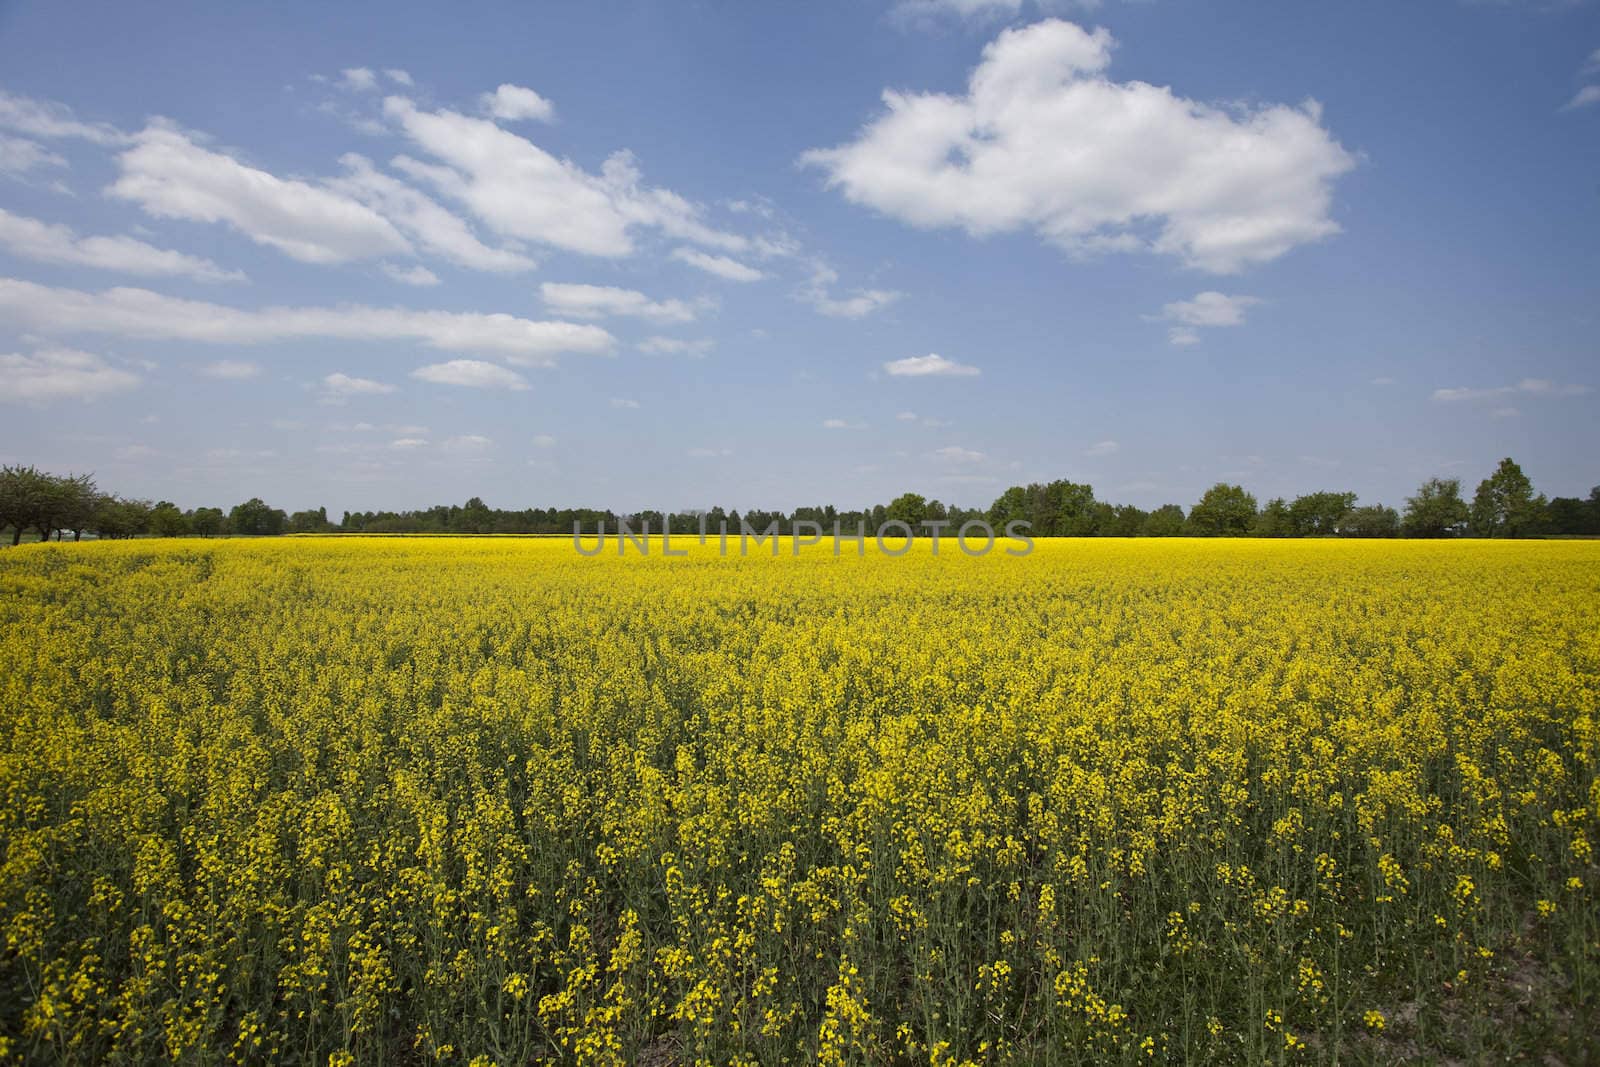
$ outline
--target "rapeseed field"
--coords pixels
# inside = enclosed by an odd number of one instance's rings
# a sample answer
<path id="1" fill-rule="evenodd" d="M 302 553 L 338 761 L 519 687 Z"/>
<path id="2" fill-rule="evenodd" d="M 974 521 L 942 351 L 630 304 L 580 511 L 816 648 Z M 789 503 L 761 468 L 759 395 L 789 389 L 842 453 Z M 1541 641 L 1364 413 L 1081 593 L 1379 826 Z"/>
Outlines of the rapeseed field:
<path id="1" fill-rule="evenodd" d="M 1600 543 L 1041 540 L 1029 556 L 833 554 L 827 545 L 777 556 L 579 557 L 569 540 L 348 538 L 31 545 L 0 554 L 0 1056 L 8 1061 L 317 1063 L 997 1063 L 1474 1061 L 1522 1053 L 1583 1062 L 1600 991 L 1600 778 Z"/>

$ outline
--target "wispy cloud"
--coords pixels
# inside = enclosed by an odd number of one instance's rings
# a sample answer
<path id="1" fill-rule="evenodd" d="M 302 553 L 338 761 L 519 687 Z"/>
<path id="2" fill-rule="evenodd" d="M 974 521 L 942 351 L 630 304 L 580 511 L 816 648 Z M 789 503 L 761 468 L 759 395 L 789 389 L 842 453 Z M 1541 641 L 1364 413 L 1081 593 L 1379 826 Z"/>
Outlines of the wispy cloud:
<path id="1" fill-rule="evenodd" d="M 951 360 L 937 354 L 929 354 L 924 356 L 910 357 L 884 363 L 883 368 L 890 376 L 901 377 L 967 377 L 980 375 L 981 371 L 977 367 Z"/>

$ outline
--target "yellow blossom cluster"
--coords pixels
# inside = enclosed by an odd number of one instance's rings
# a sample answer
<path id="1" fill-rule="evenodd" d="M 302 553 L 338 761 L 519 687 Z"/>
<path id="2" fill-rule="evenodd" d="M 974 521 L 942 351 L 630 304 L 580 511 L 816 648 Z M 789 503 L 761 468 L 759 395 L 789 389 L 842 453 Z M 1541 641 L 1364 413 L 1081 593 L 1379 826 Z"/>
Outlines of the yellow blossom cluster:
<path id="1" fill-rule="evenodd" d="M 1030 555 L 834 554 L 825 546 L 732 558 L 696 545 L 686 558 L 580 556 L 566 538 L 336 538 L 27 545 L 0 558 L 0 1061 L 348 1063 L 1096 1063 L 1487 1059 L 1537 1050 L 1582 1062 L 1600 987 L 1600 777 L 1600 543 L 1041 540 Z"/>

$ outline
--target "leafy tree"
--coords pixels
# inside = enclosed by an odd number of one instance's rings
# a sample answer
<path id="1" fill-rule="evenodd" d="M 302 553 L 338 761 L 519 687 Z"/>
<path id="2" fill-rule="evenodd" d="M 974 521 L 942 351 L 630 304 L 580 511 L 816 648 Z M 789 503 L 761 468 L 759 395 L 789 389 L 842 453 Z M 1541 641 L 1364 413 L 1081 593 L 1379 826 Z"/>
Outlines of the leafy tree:
<path id="1" fill-rule="evenodd" d="M 287 520 L 284 511 L 270 507 L 259 498 L 253 498 L 234 507 L 229 516 L 229 527 L 234 534 L 253 536 L 282 534 Z"/>
<path id="2" fill-rule="evenodd" d="M 1340 536 L 1365 538 L 1394 537 L 1398 535 L 1400 527 L 1399 515 L 1395 510 L 1380 504 L 1351 508 L 1341 520 L 1337 531 Z"/>
<path id="3" fill-rule="evenodd" d="M 1331 536 L 1337 532 L 1340 523 L 1354 506 L 1357 494 L 1353 492 L 1321 491 L 1298 496 L 1288 508 L 1294 532 L 1297 536 Z"/>
<path id="4" fill-rule="evenodd" d="M 325 506 L 314 510 L 307 510 L 294 513 L 288 520 L 288 531 L 294 533 L 305 533 L 322 532 L 331 528 L 327 518 Z"/>
<path id="5" fill-rule="evenodd" d="M 1146 521 L 1143 532 L 1147 536 L 1179 536 L 1184 533 L 1186 520 L 1183 508 L 1175 504 L 1165 504 L 1152 511 Z"/>
<path id="6" fill-rule="evenodd" d="M 106 539 L 132 538 L 149 530 L 153 508 L 146 502 L 120 498 L 113 495 L 104 495 L 99 498 L 93 518 L 93 528 L 100 537 Z"/>
<path id="7" fill-rule="evenodd" d="M 1422 484 L 1416 495 L 1408 498 L 1401 524 L 1403 532 L 1409 537 L 1436 538 L 1457 535 L 1469 520 L 1468 507 L 1460 495 L 1460 483 L 1458 479 L 1445 479 L 1433 478 Z"/>
<path id="8" fill-rule="evenodd" d="M 1252 535 L 1257 537 L 1274 538 L 1294 536 L 1295 528 L 1288 505 L 1281 496 L 1268 501 L 1256 518 L 1252 526 Z"/>
<path id="9" fill-rule="evenodd" d="M 896 497 L 886 508 L 886 521 L 895 520 L 908 524 L 914 533 L 919 529 L 920 525 L 928 516 L 929 507 L 923 496 L 909 492 Z"/>
<path id="10" fill-rule="evenodd" d="M 1546 501 L 1542 494 L 1535 496 L 1531 482 L 1519 466 L 1508 456 L 1502 460 L 1494 473 L 1479 484 L 1471 507 L 1470 522 L 1473 532 L 1486 537 L 1518 537 L 1535 531 L 1545 511 Z"/>
<path id="11" fill-rule="evenodd" d="M 179 508 L 170 501 L 160 501 L 149 511 L 149 532 L 158 537 L 176 537 L 186 535 L 189 531 L 189 522 Z"/>
<path id="12" fill-rule="evenodd" d="M 193 533 L 199 536 L 209 537 L 218 535 L 222 533 L 226 522 L 226 518 L 220 509 L 212 507 L 195 508 L 187 517 L 189 526 Z"/>
<path id="13" fill-rule="evenodd" d="M 1020 486 L 1014 486 L 1007 489 L 994 501 L 988 512 L 988 521 L 997 528 L 1002 528 L 1008 522 L 1027 519 L 1027 490 Z"/>
<path id="14" fill-rule="evenodd" d="M 1107 506 L 1110 515 L 1102 523 L 1099 532 L 1103 535 L 1125 537 L 1141 536 L 1145 531 L 1150 517 L 1149 513 L 1133 505 L 1120 505 L 1113 507 Z"/>
<path id="15" fill-rule="evenodd" d="M 1256 517 L 1257 507 L 1255 498 L 1240 486 L 1218 483 L 1205 493 L 1189 513 L 1188 526 L 1190 532 L 1200 536 L 1243 536 L 1248 533 Z"/>

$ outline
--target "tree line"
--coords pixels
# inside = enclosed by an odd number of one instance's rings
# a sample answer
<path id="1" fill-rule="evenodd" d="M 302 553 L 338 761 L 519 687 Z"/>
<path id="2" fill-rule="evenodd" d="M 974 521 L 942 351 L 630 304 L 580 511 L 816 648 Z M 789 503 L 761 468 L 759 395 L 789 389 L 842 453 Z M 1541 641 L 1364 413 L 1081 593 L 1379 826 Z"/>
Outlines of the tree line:
<path id="1" fill-rule="evenodd" d="M 1028 522 L 1032 536 L 1495 537 L 1600 534 L 1600 486 L 1586 498 L 1544 497 L 1513 459 L 1505 458 L 1467 502 L 1457 478 L 1430 478 L 1399 510 L 1380 504 L 1358 506 L 1355 492 L 1324 490 L 1260 504 L 1243 486 L 1218 482 L 1188 509 L 1169 503 L 1151 510 L 1099 501 L 1091 485 L 1062 480 L 1007 488 L 987 509 L 966 509 L 908 492 L 883 505 L 844 511 L 832 505 L 797 508 L 791 512 L 713 508 L 706 511 L 616 513 L 610 510 L 562 508 L 496 509 L 475 496 L 462 505 L 441 505 L 414 511 L 344 512 L 338 524 L 329 520 L 325 508 L 287 513 L 254 497 L 229 509 L 202 507 L 185 510 L 168 501 L 148 502 L 99 491 L 91 475 L 52 475 L 30 466 L 0 467 L 0 531 L 10 532 L 13 546 L 30 530 L 42 539 L 95 537 L 265 535 L 296 533 L 571 534 L 575 525 L 592 534 L 602 522 L 612 531 L 623 521 L 633 529 L 687 535 L 748 526 L 791 535 L 797 522 L 815 523 L 826 531 L 876 530 L 894 520 L 921 532 L 926 522 L 947 522 L 953 530 L 968 520 L 983 519 L 998 529 L 1015 519 Z"/>

